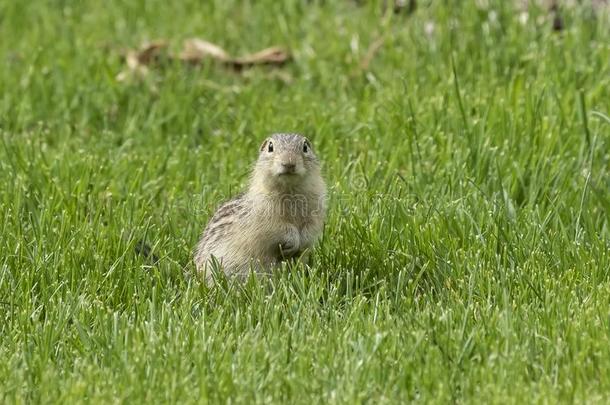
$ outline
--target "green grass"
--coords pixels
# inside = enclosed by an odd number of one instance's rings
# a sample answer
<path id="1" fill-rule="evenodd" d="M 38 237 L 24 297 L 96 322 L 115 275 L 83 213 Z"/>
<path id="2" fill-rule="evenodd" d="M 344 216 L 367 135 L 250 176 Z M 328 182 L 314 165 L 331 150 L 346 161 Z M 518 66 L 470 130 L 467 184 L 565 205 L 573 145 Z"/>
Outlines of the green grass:
<path id="1" fill-rule="evenodd" d="M 421 1 L 415 14 L 383 14 L 379 4 L 347 1 L 309 2 L 166 1 L 90 2 L 1 0 L 0 13 L 0 403 L 146 402 L 335 403 L 416 401 L 441 403 L 606 402 L 610 399 L 610 110 L 610 27 L 607 9 L 596 12 L 585 6 L 563 10 L 565 30 L 554 33 L 548 11 L 531 7 L 526 25 L 519 22 L 519 12 L 509 1 L 491 1 L 487 9 L 466 1 Z M 313 267 L 277 274 L 268 282 L 210 288 L 182 275 L 193 271 L 190 253 L 215 205 L 244 186 L 259 143 L 268 133 L 295 130 L 310 135 L 323 161 L 331 198 L 329 216 Z M 277 44 L 289 47 L 295 60 L 280 70 L 293 80 L 283 82 L 274 69 L 256 68 L 237 74 L 212 63 L 196 69 L 173 63 L 155 70 L 142 82 L 118 83 L 114 78 L 124 68 L 116 50 L 158 38 L 167 38 L 174 53 L 191 36 L 203 37 L 238 55 Z M 156 268 L 133 251 L 137 241 L 146 240 L 161 259 Z M 370 44 L 382 36 L 386 40 L 365 72 L 358 68 Z"/>

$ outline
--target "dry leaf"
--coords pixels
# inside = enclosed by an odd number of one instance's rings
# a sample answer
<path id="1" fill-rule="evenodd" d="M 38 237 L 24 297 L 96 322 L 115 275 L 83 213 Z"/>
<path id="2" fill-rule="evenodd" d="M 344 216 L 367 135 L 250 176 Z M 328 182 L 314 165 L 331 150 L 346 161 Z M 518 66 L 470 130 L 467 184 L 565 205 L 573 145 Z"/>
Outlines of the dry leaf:
<path id="1" fill-rule="evenodd" d="M 201 62 L 206 59 L 212 59 L 233 67 L 239 69 L 255 65 L 268 64 L 280 65 L 289 60 L 290 56 L 288 52 L 284 49 L 279 47 L 273 47 L 267 48 L 255 53 L 235 58 L 231 56 L 223 49 L 217 45 L 201 39 L 196 38 L 186 39 L 182 52 L 179 54 L 179 59 L 183 61 L 196 64 Z"/>
<path id="2" fill-rule="evenodd" d="M 360 64 L 360 68 L 364 71 L 367 71 L 374 57 L 383 45 L 385 40 L 382 36 L 371 43 L 365 55 Z"/>
<path id="3" fill-rule="evenodd" d="M 280 70 L 273 70 L 269 73 L 268 78 L 277 80 L 284 84 L 289 85 L 293 83 L 294 81 L 293 77 L 288 73 L 286 71 Z"/>
<path id="4" fill-rule="evenodd" d="M 262 64 L 282 65 L 290 59 L 290 55 L 286 50 L 280 47 L 269 47 L 258 52 L 237 58 L 231 61 L 231 64 L 237 67 L 243 67 Z"/>
<path id="5" fill-rule="evenodd" d="M 158 40 L 148 43 L 147 43 L 140 47 L 135 56 L 136 56 L 138 62 L 143 65 L 148 65 L 155 61 L 158 61 L 161 55 L 161 51 L 167 47 L 167 42 L 163 40 Z"/>
<path id="6" fill-rule="evenodd" d="M 184 43 L 184 47 L 179 56 L 179 59 L 191 63 L 199 63 L 206 58 L 210 58 L 225 62 L 231 59 L 226 51 L 218 46 L 207 41 L 196 38 L 186 39 Z"/>
<path id="7" fill-rule="evenodd" d="M 164 57 L 171 57 L 187 63 L 198 64 L 207 59 L 218 61 L 237 70 L 256 65 L 282 65 L 290 59 L 290 55 L 285 49 L 278 47 L 267 48 L 255 53 L 236 58 L 232 57 L 223 49 L 217 45 L 198 38 L 192 38 L 184 41 L 183 49 L 177 57 L 166 54 L 167 42 L 163 40 L 155 41 L 143 45 L 137 50 L 130 50 L 122 52 L 127 68 L 118 74 L 116 80 L 125 81 L 133 77 L 142 78 L 148 74 L 150 66 L 160 63 Z"/>
<path id="8" fill-rule="evenodd" d="M 124 56 L 127 67 L 127 69 L 119 73 L 116 79 L 119 81 L 124 81 L 133 76 L 138 77 L 143 77 L 147 75 L 149 71 L 148 66 L 159 61 L 162 55 L 162 51 L 167 47 L 167 41 L 159 40 L 143 44 L 138 50 L 129 50 L 124 53 Z"/>

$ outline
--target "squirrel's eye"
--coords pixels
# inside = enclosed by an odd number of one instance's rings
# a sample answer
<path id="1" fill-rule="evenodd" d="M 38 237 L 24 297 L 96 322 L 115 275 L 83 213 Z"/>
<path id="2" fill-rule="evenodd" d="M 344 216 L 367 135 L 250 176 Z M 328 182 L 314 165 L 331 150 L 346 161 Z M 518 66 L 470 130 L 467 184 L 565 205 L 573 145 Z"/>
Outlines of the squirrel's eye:
<path id="1" fill-rule="evenodd" d="M 307 142 L 306 141 L 303 145 L 303 152 L 306 153 L 309 151 L 309 146 Z"/>
<path id="2" fill-rule="evenodd" d="M 270 142 L 268 144 L 268 152 L 270 152 L 270 153 L 274 151 L 273 144 L 274 143 Z"/>

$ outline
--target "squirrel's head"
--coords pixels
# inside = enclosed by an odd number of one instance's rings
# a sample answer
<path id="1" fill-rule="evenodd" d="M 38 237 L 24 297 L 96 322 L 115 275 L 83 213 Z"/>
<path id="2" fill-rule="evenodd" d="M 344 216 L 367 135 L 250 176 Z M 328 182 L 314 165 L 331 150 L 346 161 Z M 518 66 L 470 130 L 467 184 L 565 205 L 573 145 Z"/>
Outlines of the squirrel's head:
<path id="1" fill-rule="evenodd" d="M 286 185 L 297 184 L 304 179 L 313 171 L 319 171 L 319 162 L 308 139 L 298 134 L 274 134 L 265 140 L 261 145 L 257 165 L 257 175 L 264 171 L 264 176 L 267 181 L 279 186 Z"/>

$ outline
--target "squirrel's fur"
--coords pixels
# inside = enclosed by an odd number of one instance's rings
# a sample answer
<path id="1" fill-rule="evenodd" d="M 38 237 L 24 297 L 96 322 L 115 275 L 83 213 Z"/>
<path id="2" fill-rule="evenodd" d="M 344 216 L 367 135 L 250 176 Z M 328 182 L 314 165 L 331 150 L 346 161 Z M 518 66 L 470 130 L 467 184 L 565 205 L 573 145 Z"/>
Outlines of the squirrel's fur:
<path id="1" fill-rule="evenodd" d="M 227 276 L 245 277 L 251 270 L 262 274 L 285 259 L 305 258 L 322 231 L 326 210 L 326 187 L 321 174 L 320 164 L 308 140 L 299 134 L 274 134 L 263 142 L 260 148 L 259 157 L 252 171 L 248 189 L 245 193 L 221 205 L 209 221 L 197 246 L 194 259 L 199 272 L 204 273 L 208 282 L 212 280 L 212 267 L 217 263 Z"/>

